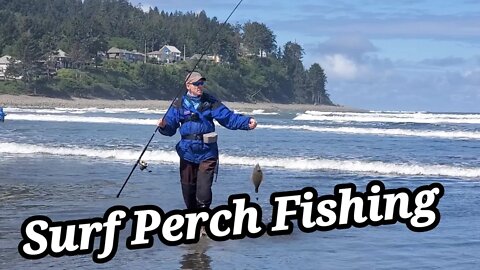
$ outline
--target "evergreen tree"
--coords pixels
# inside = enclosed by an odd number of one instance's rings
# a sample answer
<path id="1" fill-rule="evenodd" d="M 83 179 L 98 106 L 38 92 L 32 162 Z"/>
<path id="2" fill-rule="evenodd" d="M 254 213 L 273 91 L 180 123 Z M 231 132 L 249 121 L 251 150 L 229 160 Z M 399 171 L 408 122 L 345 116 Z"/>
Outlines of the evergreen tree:
<path id="1" fill-rule="evenodd" d="M 307 73 L 307 90 L 311 95 L 311 102 L 314 104 L 322 104 L 333 105 L 329 98 L 328 94 L 326 92 L 326 88 L 327 78 L 325 73 L 322 67 L 318 63 L 314 63 L 310 68 Z"/>
<path id="2" fill-rule="evenodd" d="M 276 49 L 276 45 L 275 36 L 273 33 L 265 24 L 256 22 L 246 22 L 243 28 L 243 40 L 244 44 L 251 52 L 256 54 L 262 56 L 264 52 L 267 53 L 273 53 Z"/>
<path id="3" fill-rule="evenodd" d="M 287 42 L 284 47 L 283 54 L 283 60 L 287 68 L 287 74 L 289 74 L 290 78 L 291 91 L 292 91 L 291 95 L 295 102 L 304 102 L 308 101 L 308 97 L 306 91 L 306 87 L 305 83 L 306 77 L 302 60 L 304 52 L 302 48 L 299 44 L 292 42 Z"/>
<path id="4" fill-rule="evenodd" d="M 42 64 L 39 60 L 44 53 L 40 49 L 38 42 L 33 38 L 29 31 L 21 35 L 19 39 L 14 46 L 14 54 L 13 56 L 16 61 L 12 61 L 13 65 L 9 72 L 15 77 L 21 77 L 25 84 L 28 89 L 32 86 L 33 81 L 43 75 L 45 71 Z M 36 89 L 37 88 L 33 87 L 33 93 L 36 94 Z"/>

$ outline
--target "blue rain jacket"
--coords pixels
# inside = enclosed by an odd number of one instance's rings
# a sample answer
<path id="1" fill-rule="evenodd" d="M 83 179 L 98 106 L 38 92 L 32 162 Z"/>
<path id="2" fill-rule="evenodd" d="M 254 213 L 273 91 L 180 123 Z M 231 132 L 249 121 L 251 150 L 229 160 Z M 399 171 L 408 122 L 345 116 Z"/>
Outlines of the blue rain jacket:
<path id="1" fill-rule="evenodd" d="M 205 143 L 200 139 L 202 134 L 210 133 L 215 131 L 214 119 L 223 126 L 229 129 L 234 130 L 238 129 L 245 130 L 249 130 L 249 125 L 250 117 L 244 116 L 240 114 L 236 114 L 230 110 L 216 98 L 204 92 L 201 97 L 193 97 L 184 95 L 181 99 L 175 100 L 172 107 L 167 113 L 164 118 L 166 121 L 166 127 L 158 129 L 161 134 L 168 136 L 174 136 L 178 127 L 182 138 L 176 146 L 176 150 L 180 158 L 197 164 L 205 160 L 213 158 L 218 158 L 218 147 L 217 143 Z M 189 135 L 196 135 L 197 139 L 193 139 Z M 197 109 L 194 105 L 198 105 Z"/>

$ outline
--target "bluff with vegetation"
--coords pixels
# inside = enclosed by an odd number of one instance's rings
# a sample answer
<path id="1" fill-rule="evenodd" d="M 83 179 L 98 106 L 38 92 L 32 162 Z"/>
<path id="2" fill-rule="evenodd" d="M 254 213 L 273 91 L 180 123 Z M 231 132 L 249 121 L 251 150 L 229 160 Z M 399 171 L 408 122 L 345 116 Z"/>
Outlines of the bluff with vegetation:
<path id="1" fill-rule="evenodd" d="M 231 101 L 267 101 L 283 103 L 305 103 L 332 104 L 326 89 L 327 78 L 320 64 L 314 64 L 306 70 L 301 60 L 305 51 L 296 42 L 288 42 L 282 46 L 277 45 L 274 33 L 264 23 L 248 22 L 242 25 L 226 24 L 215 38 L 213 36 L 222 25 L 216 17 L 210 18 L 204 13 L 167 13 L 156 8 L 145 11 L 125 0 L 0 0 L 0 54 L 13 56 L 6 73 L 12 78 L 22 79 L 0 81 L 0 93 L 23 93 L 59 97 L 93 97 L 131 99 L 172 99 L 179 90 L 184 88 L 182 84 L 187 70 L 192 69 L 196 60 L 178 61 L 172 64 L 161 64 L 102 59 L 97 52 L 105 52 L 111 47 L 147 52 L 157 50 L 166 44 L 173 45 L 186 52 L 187 56 L 203 53 L 220 56 L 221 62 L 202 61 L 197 69 L 208 77 L 208 90 L 220 98 Z M 70 67 L 52 71 L 49 56 L 59 48 L 69 54 Z M 208 43 L 213 37 L 214 42 L 207 51 Z"/>

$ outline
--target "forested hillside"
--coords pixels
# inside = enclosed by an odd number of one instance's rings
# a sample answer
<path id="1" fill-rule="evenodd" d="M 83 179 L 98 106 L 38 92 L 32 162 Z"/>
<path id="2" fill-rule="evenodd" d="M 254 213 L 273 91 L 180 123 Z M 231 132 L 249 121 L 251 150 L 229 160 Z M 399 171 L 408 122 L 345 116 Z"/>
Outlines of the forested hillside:
<path id="1" fill-rule="evenodd" d="M 327 78 L 319 63 L 307 68 L 302 65 L 303 49 L 298 43 L 291 42 L 281 45 L 277 44 L 274 32 L 261 22 L 249 22 L 242 25 L 228 24 L 214 37 L 224 18 L 209 18 L 205 12 L 195 13 L 166 13 L 155 8 L 146 12 L 124 0 L 0 0 L 0 56 L 8 55 L 12 57 L 6 72 L 8 79 L 0 82 L 0 93 L 22 93 L 62 97 L 89 97 L 151 99 L 170 99 L 180 90 L 187 70 L 192 69 L 197 60 L 189 59 L 192 55 L 205 53 L 210 56 L 219 56 L 220 62 L 203 60 L 197 69 L 208 78 L 208 89 L 223 99 L 233 101 L 268 101 L 284 103 L 310 103 L 331 104 L 326 88 Z M 148 61 L 128 61 L 107 59 L 104 54 L 112 47 L 143 53 L 159 50 L 165 45 L 176 46 L 182 53 L 182 60 L 171 63 L 160 63 L 144 58 Z M 67 53 L 69 65 L 60 69 L 50 60 L 59 49 Z M 206 47 L 213 38 L 212 47 Z M 184 62 L 183 51 L 186 57 Z"/>

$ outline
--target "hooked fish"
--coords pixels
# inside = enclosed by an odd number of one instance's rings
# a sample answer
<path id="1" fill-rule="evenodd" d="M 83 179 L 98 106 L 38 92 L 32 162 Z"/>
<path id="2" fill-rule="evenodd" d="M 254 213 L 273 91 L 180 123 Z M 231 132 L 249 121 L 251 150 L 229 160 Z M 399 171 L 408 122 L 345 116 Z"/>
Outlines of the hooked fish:
<path id="1" fill-rule="evenodd" d="M 261 169 L 259 164 L 257 163 L 254 168 L 253 171 L 251 178 L 252 181 L 255 187 L 255 192 L 258 193 L 258 189 L 263 179 L 263 173 Z"/>

